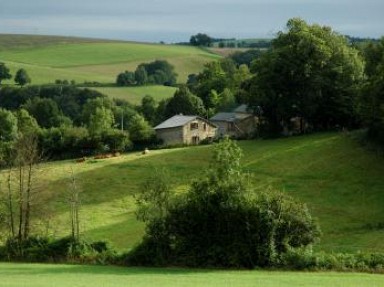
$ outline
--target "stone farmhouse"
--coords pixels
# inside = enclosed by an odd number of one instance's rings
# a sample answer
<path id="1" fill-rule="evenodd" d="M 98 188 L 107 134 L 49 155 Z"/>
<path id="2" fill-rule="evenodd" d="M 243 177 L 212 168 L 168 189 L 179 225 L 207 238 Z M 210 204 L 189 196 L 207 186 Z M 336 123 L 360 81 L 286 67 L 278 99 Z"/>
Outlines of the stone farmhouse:
<path id="1" fill-rule="evenodd" d="M 210 121 L 218 127 L 218 136 L 222 137 L 226 135 L 230 137 L 239 138 L 247 138 L 253 135 L 257 129 L 258 121 L 258 117 L 254 116 L 252 112 L 248 110 L 246 105 L 241 105 L 235 109 L 231 112 L 221 112 L 217 114 L 210 118 Z"/>
<path id="2" fill-rule="evenodd" d="M 175 115 L 155 127 L 156 134 L 159 139 L 163 140 L 164 145 L 189 144 L 197 144 L 203 140 L 211 140 L 215 138 L 217 130 L 217 126 L 209 121 L 199 116 L 195 116 Z"/>

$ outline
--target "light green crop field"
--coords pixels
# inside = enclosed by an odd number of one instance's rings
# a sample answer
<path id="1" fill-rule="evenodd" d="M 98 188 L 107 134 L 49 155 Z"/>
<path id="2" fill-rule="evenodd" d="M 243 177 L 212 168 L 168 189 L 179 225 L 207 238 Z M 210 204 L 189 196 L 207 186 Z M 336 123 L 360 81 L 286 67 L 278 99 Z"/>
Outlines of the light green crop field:
<path id="1" fill-rule="evenodd" d="M 75 80 L 78 84 L 86 81 L 90 82 L 111 83 L 115 82 L 117 74 L 126 70 L 134 71 L 139 64 L 153 61 L 157 59 L 167 60 L 174 65 L 180 83 L 185 82 L 189 74 L 199 72 L 205 63 L 221 58 L 219 56 L 195 47 L 171 45 L 142 43 L 63 37 L 41 36 L 0 35 L 0 61 L 9 66 L 13 75 L 19 67 L 26 69 L 32 79 L 32 83 L 37 84 L 53 83 L 57 79 Z M 13 84 L 12 80 L 3 83 Z"/>
<path id="2" fill-rule="evenodd" d="M 173 87 L 159 86 L 143 86 L 141 87 L 111 87 L 93 88 L 91 89 L 96 90 L 112 98 L 118 99 L 122 99 L 126 100 L 132 104 L 140 104 L 142 99 L 145 95 L 149 95 L 153 97 L 157 101 L 168 98 L 172 97 L 177 89 Z"/>
<path id="3" fill-rule="evenodd" d="M 380 275 L 369 274 L 320 272 L 313 273 L 307 272 L 283 272 L 261 271 L 231 271 L 205 270 L 150 268 L 136 268 L 114 267 L 63 265 L 33 264 L 12 264 L 0 263 L 0 287 L 21 287 L 25 286 L 32 287 L 62 287 L 66 286 L 77 287 L 92 287 L 96 286 L 111 287 L 131 286 L 140 287 L 154 286 L 158 287 L 169 286 L 197 287 L 201 286 L 208 287 L 244 287 L 251 286 L 274 287 L 291 287 L 295 286 L 306 287 L 380 287 L 384 285 L 384 277 Z"/>
<path id="4" fill-rule="evenodd" d="M 326 133 L 272 140 L 239 141 L 244 153 L 243 163 L 245 170 L 249 172 L 255 185 L 255 190 L 273 188 L 289 194 L 307 204 L 313 215 L 318 219 L 324 235 L 314 249 L 332 252 L 352 252 L 365 251 L 384 252 L 383 208 L 384 204 L 384 159 L 365 149 L 348 136 L 340 133 Z M 36 204 L 39 208 L 35 215 L 42 214 L 40 219 L 36 218 L 34 222 L 40 233 L 61 236 L 70 232 L 69 207 L 65 202 L 70 176 L 70 168 L 74 169 L 78 184 L 81 188 L 82 205 L 80 214 L 82 235 L 85 239 L 96 240 L 108 240 L 119 250 L 127 250 L 139 242 L 144 232 L 144 225 L 135 218 L 135 204 L 133 196 L 147 176 L 151 174 L 155 167 L 165 167 L 170 170 L 177 190 L 186 190 L 191 181 L 202 176 L 209 163 L 212 146 L 199 146 L 186 148 L 155 150 L 146 155 L 139 153 L 129 153 L 120 157 L 95 161 L 91 159 L 84 163 L 76 163 L 72 161 L 52 162 L 42 165 L 39 178 L 43 192 L 41 196 L 43 203 Z"/>

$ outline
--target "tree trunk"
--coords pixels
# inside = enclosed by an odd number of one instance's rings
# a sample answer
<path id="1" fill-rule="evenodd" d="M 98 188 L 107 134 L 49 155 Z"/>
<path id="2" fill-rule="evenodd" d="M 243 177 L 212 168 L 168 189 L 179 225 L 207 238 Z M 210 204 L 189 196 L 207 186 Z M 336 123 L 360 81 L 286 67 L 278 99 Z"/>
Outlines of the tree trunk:
<path id="1" fill-rule="evenodd" d="M 24 186 L 23 182 L 24 174 L 24 170 L 22 165 L 20 162 L 19 167 L 19 214 L 18 233 L 18 240 L 21 242 L 23 239 L 23 231 L 24 211 Z"/>
<path id="2" fill-rule="evenodd" d="M 27 186 L 26 193 L 26 208 L 25 212 L 24 229 L 24 238 L 28 238 L 30 231 L 30 224 L 31 204 L 31 200 L 32 182 L 33 164 L 33 159 L 31 159 L 30 163 L 29 161 L 28 172 Z"/>
<path id="3" fill-rule="evenodd" d="M 8 175 L 8 192 L 7 190 L 8 196 L 8 203 L 9 221 L 9 225 L 11 237 L 14 238 L 15 236 L 14 216 L 13 205 L 13 200 L 11 184 L 11 174 L 12 170 L 10 167 Z"/>

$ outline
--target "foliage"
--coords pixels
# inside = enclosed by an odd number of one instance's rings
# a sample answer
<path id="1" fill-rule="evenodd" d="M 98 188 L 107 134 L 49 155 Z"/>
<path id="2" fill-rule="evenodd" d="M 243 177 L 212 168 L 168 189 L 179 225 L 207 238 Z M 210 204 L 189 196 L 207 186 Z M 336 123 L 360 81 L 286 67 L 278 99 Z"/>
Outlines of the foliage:
<path id="1" fill-rule="evenodd" d="M 254 108 L 261 107 L 262 112 L 270 131 L 278 133 L 290 122 L 291 118 L 297 117 L 301 118 L 300 133 L 305 131 L 303 120 L 315 130 L 331 128 L 337 126 L 354 127 L 357 122 L 357 97 L 358 87 L 361 82 L 363 74 L 363 62 L 357 50 L 349 46 L 345 38 L 333 31 L 328 27 L 322 27 L 318 25 L 309 25 L 301 19 L 293 18 L 287 22 L 287 32 L 280 32 L 277 38 L 273 40 L 272 48 L 256 61 L 251 68 L 255 77 L 243 84 L 243 88 L 248 94 L 247 103 Z"/>
<path id="2" fill-rule="evenodd" d="M 146 120 L 153 126 L 156 120 L 156 114 L 157 104 L 153 97 L 147 95 L 142 98 L 141 105 L 139 108 L 140 111 Z"/>
<path id="3" fill-rule="evenodd" d="M 117 75 L 116 84 L 119 86 L 131 86 L 138 85 L 155 84 L 168 86 L 172 86 L 176 84 L 177 75 L 174 71 L 174 66 L 164 60 L 158 60 L 148 63 L 142 63 L 137 67 L 135 72 L 126 71 Z"/>
<path id="4" fill-rule="evenodd" d="M 54 100 L 47 98 L 42 98 L 36 97 L 27 101 L 23 108 L 25 108 L 29 113 L 32 116 L 36 119 L 39 126 L 46 128 L 52 127 L 56 127 L 67 124 L 71 125 L 71 120 L 63 115 L 59 108 L 57 104 Z"/>
<path id="5" fill-rule="evenodd" d="M 172 179 L 168 170 L 164 168 L 157 169 L 156 167 L 151 174 L 141 185 L 140 190 L 135 197 L 137 206 L 136 215 L 138 219 L 145 222 L 149 222 L 158 218 L 163 219 L 166 215 L 171 201 Z"/>
<path id="6" fill-rule="evenodd" d="M 174 66 L 165 60 L 155 60 L 155 61 L 148 63 L 143 63 L 138 66 L 137 71 L 143 69 L 146 71 L 147 75 L 147 79 L 148 83 L 154 84 L 158 84 L 162 85 L 171 86 L 175 85 L 176 83 L 177 74 L 174 71 Z M 143 79 L 145 78 L 144 76 Z"/>
<path id="7" fill-rule="evenodd" d="M 211 46 L 213 39 L 209 36 L 207 34 L 201 33 L 197 33 L 199 34 L 193 35 L 190 38 L 190 44 L 193 46 Z"/>
<path id="8" fill-rule="evenodd" d="M 205 177 L 193 182 L 188 192 L 168 204 L 168 197 L 153 196 L 155 189 L 150 184 L 148 193 L 152 201 L 150 206 L 154 206 L 158 199 L 163 203 L 161 211 L 158 216 L 146 217 L 147 222 L 147 232 L 141 244 L 128 256 L 128 262 L 136 264 L 153 265 L 163 265 L 174 264 L 198 267 L 206 266 L 239 267 L 253 268 L 257 266 L 274 266 L 279 258 L 290 248 L 305 247 L 314 242 L 319 234 L 318 228 L 304 205 L 300 205 L 282 196 L 261 193 L 259 198 L 249 198 L 250 193 L 240 166 L 241 150 L 234 142 L 226 138 L 215 147 L 210 168 Z"/>
<path id="9" fill-rule="evenodd" d="M 78 262 L 99 263 L 99 258 L 102 259 L 103 255 L 109 254 L 116 257 L 106 242 L 98 241 L 89 243 L 84 241 L 76 240 L 71 237 L 65 237 L 57 239 L 53 239 L 45 237 L 40 237 L 32 236 L 20 241 L 15 238 L 8 238 L 4 247 L 4 252 L 2 260 L 7 259 L 13 261 L 36 262 Z"/>
<path id="10" fill-rule="evenodd" d="M 4 80 L 11 79 L 12 77 L 11 73 L 10 75 L 10 71 L 9 69 L 4 63 L 0 63 L 0 83 L 1 85 L 1 81 Z"/>
<path id="11" fill-rule="evenodd" d="M 135 77 L 135 73 L 127 71 L 124 72 L 119 74 L 118 75 L 116 79 L 116 84 L 119 86 L 131 86 L 135 85 L 136 81 Z"/>
<path id="12" fill-rule="evenodd" d="M 0 128 L 1 126 L 0 133 L 0 140 L 1 142 L 5 141 L 5 142 L 9 141 L 13 141 L 17 137 L 18 127 L 17 117 L 16 117 L 9 111 L 5 109 L 0 109 Z"/>
<path id="13" fill-rule="evenodd" d="M 228 108 L 223 102 L 227 101 L 226 97 L 230 94 L 237 94 L 242 82 L 246 81 L 250 76 L 249 68 L 245 65 L 237 66 L 230 58 L 219 61 L 207 63 L 202 71 L 197 75 L 190 75 L 188 86 L 196 95 L 202 99 L 205 107 L 211 114 L 222 111 L 221 108 Z"/>
<path id="14" fill-rule="evenodd" d="M 367 62 L 366 69 L 367 78 L 363 87 L 360 100 L 360 111 L 368 128 L 368 137 L 382 145 L 384 145 L 384 71 L 384 37 L 381 41 L 375 44 L 370 43 L 363 51 Z"/>
<path id="15" fill-rule="evenodd" d="M 206 112 L 202 100 L 198 97 L 191 93 L 189 89 L 184 85 L 177 90 L 172 98 L 167 101 L 164 112 L 164 118 L 168 118 L 178 114 L 191 115 L 197 115 L 204 116 Z"/>
<path id="16" fill-rule="evenodd" d="M 88 128 L 91 135 L 95 135 L 100 134 L 109 130 L 113 127 L 114 123 L 114 116 L 112 110 L 107 108 L 103 106 L 99 107 L 96 107 L 95 112 L 90 115 L 88 124 Z"/>
<path id="17" fill-rule="evenodd" d="M 130 119 L 128 123 L 128 129 L 131 140 L 135 142 L 144 142 L 149 141 L 154 134 L 154 130 L 144 118 L 144 117 L 139 114 L 134 114 Z"/>
<path id="18" fill-rule="evenodd" d="M 252 62 L 255 60 L 257 60 L 264 52 L 260 50 L 256 49 L 251 49 L 241 52 L 239 51 L 232 54 L 228 57 L 230 58 L 239 66 L 244 64 L 250 67 Z"/>
<path id="19" fill-rule="evenodd" d="M 144 66 L 140 66 L 140 64 L 135 71 L 135 78 L 137 85 L 146 85 L 144 84 L 148 83 L 148 75 L 146 70 Z"/>
<path id="20" fill-rule="evenodd" d="M 27 84 L 31 83 L 31 79 L 28 74 L 26 70 L 22 68 L 17 71 L 14 80 L 15 82 L 22 87 Z"/>

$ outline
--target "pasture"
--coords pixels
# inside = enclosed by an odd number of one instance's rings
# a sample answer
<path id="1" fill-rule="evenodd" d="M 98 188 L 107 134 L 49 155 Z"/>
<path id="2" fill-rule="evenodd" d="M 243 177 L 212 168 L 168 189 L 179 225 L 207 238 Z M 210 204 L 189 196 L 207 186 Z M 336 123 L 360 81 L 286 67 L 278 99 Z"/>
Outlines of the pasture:
<path id="1" fill-rule="evenodd" d="M 199 72 L 205 63 L 221 57 L 195 47 L 159 44 L 142 43 L 63 37 L 0 35 L 1 61 L 10 67 L 12 75 L 20 68 L 25 68 L 29 74 L 34 84 L 54 83 L 56 79 L 74 80 L 78 83 L 89 82 L 114 83 L 118 73 L 128 70 L 135 70 L 138 64 L 159 59 L 167 60 L 175 66 L 175 70 L 179 75 L 178 80 L 181 84 L 186 81 L 188 74 Z M 4 81 L 4 83 L 12 84 L 12 81 Z"/>
<path id="2" fill-rule="evenodd" d="M 317 273 L 303 272 L 244 271 L 199 270 L 166 268 L 136 268 L 114 267 L 63 265 L 35 264 L 16 264 L 0 263 L 0 287 L 20 287 L 24 286 L 35 287 L 60 287 L 64 286 L 79 287 L 89 287 L 98 286 L 109 287 L 132 286 L 138 287 L 155 286 L 172 286 L 197 287 L 201 286 L 208 287 L 218 286 L 223 287 L 243 287 L 252 286 L 275 287 L 286 287 L 297 286 L 308 287 L 312 286 L 321 287 L 380 287 L 384 285 L 384 279 L 382 275 L 350 273 L 316 272 Z"/>
<path id="3" fill-rule="evenodd" d="M 384 203 L 384 169 L 383 158 L 363 148 L 349 136 L 341 133 L 326 133 L 272 140 L 239 141 L 244 153 L 243 164 L 255 186 L 255 191 L 272 188 L 285 192 L 306 203 L 314 216 L 318 218 L 323 234 L 320 242 L 315 246 L 315 250 L 323 250 L 329 252 L 347 252 L 370 251 L 384 252 L 384 234 L 382 214 Z M 65 200 L 70 180 L 70 169 L 74 169 L 78 185 L 82 188 L 81 198 L 82 202 L 80 214 L 82 235 L 85 239 L 110 241 L 117 250 L 127 250 L 139 242 L 144 232 L 144 225 L 136 220 L 134 194 L 139 191 L 140 185 L 155 168 L 166 167 L 172 175 L 174 187 L 180 191 L 186 190 L 191 181 L 203 176 L 211 154 L 212 146 L 198 146 L 185 148 L 154 150 L 147 155 L 139 153 L 129 153 L 117 158 L 98 160 L 90 159 L 83 163 L 76 163 L 72 160 L 42 164 L 38 177 L 42 187 L 41 200 L 34 222 L 40 233 L 56 236 L 68 235 L 70 228 L 69 207 Z"/>
<path id="4" fill-rule="evenodd" d="M 125 100 L 133 104 L 140 104 L 142 99 L 145 95 L 149 95 L 153 97 L 157 102 L 163 99 L 172 97 L 177 89 L 175 87 L 171 87 L 154 85 L 147 85 L 149 86 L 135 87 L 107 87 L 93 88 L 91 89 L 96 90 L 110 97 L 110 98 L 121 99 Z"/>

